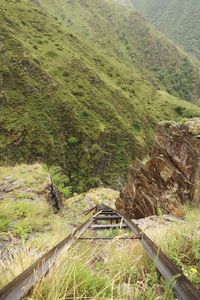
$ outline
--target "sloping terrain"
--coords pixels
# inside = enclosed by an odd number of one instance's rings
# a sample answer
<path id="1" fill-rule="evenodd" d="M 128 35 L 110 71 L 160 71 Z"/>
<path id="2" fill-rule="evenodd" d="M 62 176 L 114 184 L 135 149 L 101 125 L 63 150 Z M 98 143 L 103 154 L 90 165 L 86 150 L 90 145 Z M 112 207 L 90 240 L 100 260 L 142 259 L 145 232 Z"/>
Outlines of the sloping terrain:
<path id="1" fill-rule="evenodd" d="M 121 63 L 134 69 L 134 67 L 140 70 L 145 77 L 148 77 L 156 88 L 166 89 L 170 93 L 178 97 L 197 103 L 200 95 L 199 86 L 199 71 L 186 55 L 164 36 L 157 31 L 140 15 L 132 10 L 125 7 L 114 0 L 93 1 L 85 0 L 66 1 L 62 0 L 57 1 L 47 0 L 39 0 L 43 7 L 58 18 L 71 32 L 75 33 L 81 38 L 83 38 L 93 45 L 101 49 L 106 56 L 113 59 L 114 58 Z"/>
<path id="2" fill-rule="evenodd" d="M 0 167 L 0 190 L 4 189 L 0 204 L 0 288 L 13 279 L 64 238 L 89 217 L 83 215 L 83 211 L 103 202 L 109 205 L 115 202 L 118 192 L 108 189 L 99 188 L 64 201 L 64 208 L 56 215 L 47 203 L 46 186 L 48 179 L 48 171 L 44 165 L 35 164 L 33 165 L 20 165 L 13 167 Z M 40 300 L 47 299 L 51 300 L 70 299 L 97 299 L 124 300 L 133 299 L 140 300 L 153 299 L 172 300 L 176 299 L 172 291 L 172 284 L 167 284 L 156 270 L 154 265 L 138 240 L 119 240 L 119 238 L 132 236 L 132 232 L 122 229 L 97 232 L 89 231 L 85 233 L 84 237 L 114 237 L 114 240 L 80 241 L 71 249 L 63 253 L 52 270 L 34 289 L 25 299 Z M 184 207 L 185 214 L 184 219 L 179 220 L 170 216 L 154 216 L 136 221 L 139 225 L 181 269 L 198 289 L 200 286 L 199 276 L 200 266 L 199 249 L 200 245 L 199 238 L 199 209 L 191 209 Z"/>
<path id="3" fill-rule="evenodd" d="M 68 5 L 73 5 L 74 19 L 75 25 L 67 27 L 60 24 L 56 18 L 51 16 L 38 5 L 38 1 L 10 1 L 0 0 L 0 53 L 1 57 L 0 64 L 0 157 L 1 163 L 8 163 L 42 161 L 52 165 L 60 165 L 66 175 L 65 185 L 71 186 L 71 190 L 80 192 L 90 187 L 95 186 L 101 183 L 117 185 L 123 181 L 128 164 L 137 156 L 141 157 L 150 148 L 155 124 L 159 120 L 199 115 L 200 111 L 197 107 L 184 101 L 179 100 L 163 91 L 157 91 L 157 85 L 156 80 L 147 69 L 132 64 L 128 54 L 121 60 L 122 50 L 121 43 L 118 48 L 111 39 L 111 46 L 108 39 L 112 37 L 112 31 L 107 35 L 105 26 L 101 27 L 101 16 L 98 12 L 99 27 L 105 29 L 105 40 L 103 41 L 96 23 L 95 28 L 99 43 L 89 43 L 84 34 L 76 35 L 80 28 L 84 28 L 78 21 L 80 11 L 76 5 L 69 2 Z M 178 50 L 167 41 L 170 46 L 168 51 L 174 51 L 179 58 L 178 64 L 188 61 L 193 76 L 193 67 L 184 55 L 179 55 Z M 108 49 L 99 49 L 99 45 L 109 45 Z M 87 1 L 83 1 L 81 5 L 87 7 Z M 89 28 L 93 34 L 94 23 Z M 122 42 L 125 51 L 127 42 Z M 196 94 L 195 89 L 188 92 Z M 88 10 L 91 17 L 94 12 Z M 106 15 L 109 19 L 108 13 L 112 10 L 106 11 Z M 77 26 L 78 30 L 71 30 Z M 160 44 L 158 38 L 155 43 Z M 172 65 L 176 64 L 174 59 Z"/>
<path id="4" fill-rule="evenodd" d="M 200 156 L 200 118 L 194 118 L 181 123 L 169 122 L 162 122 L 157 126 L 155 140 L 150 159 L 144 163 L 138 160 L 134 161 L 129 171 L 127 186 L 121 191 L 120 196 L 116 203 L 118 210 L 122 210 L 126 215 L 132 218 L 139 218 L 159 214 L 160 211 L 172 214 L 177 212 L 181 206 L 185 203 L 189 204 L 194 207 L 200 206 L 200 166 L 199 162 Z"/>
<path id="5" fill-rule="evenodd" d="M 174 41 L 179 44 L 183 46 L 185 50 L 196 56 L 200 60 L 200 4 L 199 0 L 181 0 L 183 1 L 175 0 L 131 0 L 135 8 L 156 26 L 159 30 L 165 34 Z"/>

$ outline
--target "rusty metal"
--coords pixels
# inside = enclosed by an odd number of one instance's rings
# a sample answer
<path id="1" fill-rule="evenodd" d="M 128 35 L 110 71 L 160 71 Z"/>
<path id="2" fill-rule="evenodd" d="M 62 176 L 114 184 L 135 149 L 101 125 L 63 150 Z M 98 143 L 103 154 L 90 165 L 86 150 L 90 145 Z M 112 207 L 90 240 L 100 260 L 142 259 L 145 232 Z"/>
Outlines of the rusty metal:
<path id="1" fill-rule="evenodd" d="M 61 253 L 65 250 L 70 248 L 87 229 L 91 224 L 94 220 L 94 217 L 92 217 L 79 227 L 71 234 L 53 248 L 40 258 L 32 265 L 4 287 L 0 291 L 0 300 L 17 300 L 21 299 L 34 287 L 36 283 L 48 273 L 51 268 L 55 263 Z"/>
<path id="2" fill-rule="evenodd" d="M 18 300 L 24 297 L 34 286 L 38 281 L 48 273 L 50 269 L 55 263 L 61 252 L 70 247 L 78 240 L 109 240 L 114 238 L 88 237 L 82 238 L 81 236 L 86 230 L 92 226 L 96 229 L 101 229 L 102 226 L 108 229 L 112 228 L 111 225 L 125 226 L 133 231 L 136 237 L 126 238 L 118 238 L 115 240 L 132 239 L 140 240 L 148 254 L 154 262 L 158 270 L 166 281 L 170 282 L 174 282 L 173 288 L 178 300 L 200 300 L 200 294 L 182 272 L 155 244 L 136 224 L 118 212 L 104 205 L 102 205 L 90 210 L 90 211 L 95 210 L 99 216 L 103 217 L 107 216 L 106 220 L 111 220 L 113 215 L 120 217 L 124 223 L 119 224 L 95 224 L 97 221 L 95 215 L 78 228 L 70 235 L 56 246 L 49 251 L 31 266 L 2 289 L 0 291 L 0 300 Z"/>
<path id="3" fill-rule="evenodd" d="M 137 240 L 142 238 L 140 237 L 118 237 L 120 238 L 116 237 L 118 238 L 114 237 L 87 237 L 83 238 L 79 238 L 78 240 L 116 240 L 114 241 L 123 240 Z"/>
<path id="4" fill-rule="evenodd" d="M 113 215 L 99 215 L 95 217 L 95 220 L 112 220 L 110 221 L 115 220 L 121 220 L 121 216 Z"/>
<path id="5" fill-rule="evenodd" d="M 152 260 L 154 261 L 155 265 L 160 273 L 167 282 L 174 282 L 173 289 L 178 299 L 179 300 L 200 300 L 200 292 L 194 288 L 192 284 L 177 266 L 163 253 L 161 249 L 157 247 L 153 241 L 139 228 L 139 226 L 118 212 L 117 213 L 122 216 L 124 221 L 127 225 L 133 232 L 136 236 L 140 236 L 141 238 L 140 240 L 145 249 Z"/>
<path id="6" fill-rule="evenodd" d="M 93 230 L 98 230 L 113 229 L 122 229 L 127 228 L 129 227 L 125 224 L 118 223 L 114 224 L 93 224 L 89 227 Z"/>
<path id="7" fill-rule="evenodd" d="M 103 214 L 114 215 L 118 215 L 118 213 L 117 213 L 114 211 L 107 210 L 109 211 L 104 210 L 100 212 Z"/>

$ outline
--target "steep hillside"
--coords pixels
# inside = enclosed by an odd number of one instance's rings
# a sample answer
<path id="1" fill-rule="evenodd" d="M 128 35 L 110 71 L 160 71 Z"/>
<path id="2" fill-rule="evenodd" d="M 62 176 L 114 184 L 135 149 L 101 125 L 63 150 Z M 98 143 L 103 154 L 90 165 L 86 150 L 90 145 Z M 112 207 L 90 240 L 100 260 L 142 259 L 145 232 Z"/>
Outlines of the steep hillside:
<path id="1" fill-rule="evenodd" d="M 200 59 L 200 0 L 181 0 L 183 1 L 175 0 L 131 0 L 136 9 L 140 12 L 157 27 L 160 31 L 164 33 L 173 40 L 177 43 L 183 46 L 185 50 L 193 54 Z"/>
<path id="2" fill-rule="evenodd" d="M 152 84 L 157 88 L 165 89 L 170 93 L 178 97 L 197 103 L 200 95 L 200 88 L 199 71 L 183 52 L 174 45 L 168 39 L 153 28 L 137 13 L 130 9 L 119 4 L 120 1 L 127 5 L 128 1 L 109 0 L 95 1 L 85 0 L 78 0 L 70 1 L 60 0 L 56 1 L 50 0 L 39 0 L 43 7 L 58 18 L 70 31 L 102 50 L 105 55 L 110 58 L 114 58 L 119 62 L 138 69 L 147 77 L 151 80 Z"/>
<path id="3" fill-rule="evenodd" d="M 137 156 L 141 157 L 150 148 L 154 127 L 157 121 L 165 119 L 175 119 L 186 116 L 200 115 L 200 109 L 188 102 L 179 100 L 163 91 L 157 91 L 154 84 L 155 79 L 150 76 L 151 72 L 141 73 L 143 68 L 131 65 L 127 54 L 127 64 L 121 58 L 121 46 L 114 51 L 114 41 L 107 50 L 97 49 L 96 45 L 90 45 L 81 38 L 64 28 L 55 18 L 48 15 L 36 2 L 5 0 L 0 0 L 0 95 L 0 162 L 6 164 L 15 163 L 24 161 L 30 163 L 34 161 L 40 161 L 53 165 L 60 165 L 66 175 L 65 184 L 72 186 L 71 190 L 80 192 L 90 187 L 102 183 L 116 185 L 123 181 L 128 164 Z M 77 20 L 80 10 L 74 10 L 77 14 Z M 104 43 L 109 45 L 109 41 L 105 39 Z M 92 33 L 93 27 L 91 23 L 90 29 Z M 174 51 L 178 53 L 174 46 Z M 98 40 L 101 41 L 101 35 Z"/>

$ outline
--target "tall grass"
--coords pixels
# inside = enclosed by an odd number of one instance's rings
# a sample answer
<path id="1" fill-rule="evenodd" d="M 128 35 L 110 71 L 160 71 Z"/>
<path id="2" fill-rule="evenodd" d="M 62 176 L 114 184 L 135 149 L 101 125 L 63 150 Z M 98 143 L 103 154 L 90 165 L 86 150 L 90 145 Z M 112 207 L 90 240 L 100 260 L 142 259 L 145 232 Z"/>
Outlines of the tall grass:
<path id="1" fill-rule="evenodd" d="M 165 283 L 161 277 L 139 241 L 133 240 L 119 240 L 119 237 L 132 235 L 126 230 L 122 230 L 105 231 L 97 233 L 88 231 L 84 236 L 92 236 L 98 234 L 98 236 L 116 237 L 112 240 L 84 241 L 79 241 L 75 247 L 63 253 L 58 260 L 56 264 L 46 277 L 39 282 L 27 299 L 38 300 L 97 299 L 107 299 L 126 300 L 130 299 L 139 300 L 171 300 L 175 299 L 172 289 L 175 278 L 170 283 Z M 156 243 L 182 270 L 185 274 L 194 284 L 198 288 L 200 288 L 200 237 L 199 230 L 200 226 L 199 213 L 198 209 L 185 208 L 185 221 L 163 225 L 163 217 L 160 216 L 154 226 L 145 231 Z M 45 252 L 68 234 L 70 221 L 73 216 L 68 212 L 64 210 L 61 216 L 50 214 L 51 219 L 51 229 L 45 232 L 35 232 L 34 238 L 27 240 L 22 238 L 22 242 L 14 247 L 8 248 L 6 254 L 0 263 L 0 286 L 4 285 L 29 266 Z M 34 214 L 34 210 L 30 215 L 26 209 L 26 204 L 19 207 L 17 206 L 20 218 L 24 217 L 31 220 Z M 9 206 L 7 211 L 12 212 Z"/>

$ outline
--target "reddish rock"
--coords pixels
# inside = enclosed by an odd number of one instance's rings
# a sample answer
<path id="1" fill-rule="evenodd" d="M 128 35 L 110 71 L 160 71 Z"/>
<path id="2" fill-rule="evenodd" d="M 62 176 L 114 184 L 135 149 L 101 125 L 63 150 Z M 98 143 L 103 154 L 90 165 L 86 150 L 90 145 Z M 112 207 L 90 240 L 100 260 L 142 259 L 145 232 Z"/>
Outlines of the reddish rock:
<path id="1" fill-rule="evenodd" d="M 182 125 L 174 122 L 162 122 L 158 124 L 151 159 L 145 164 L 138 160 L 134 161 L 130 169 L 128 176 L 128 183 L 124 190 L 120 193 L 120 197 L 117 199 L 116 204 L 117 209 L 124 213 L 128 218 L 140 218 L 156 214 L 160 212 L 168 213 L 172 213 L 184 203 L 188 202 L 193 205 L 198 205 L 200 202 L 200 118 L 196 118 L 185 121 Z"/>

